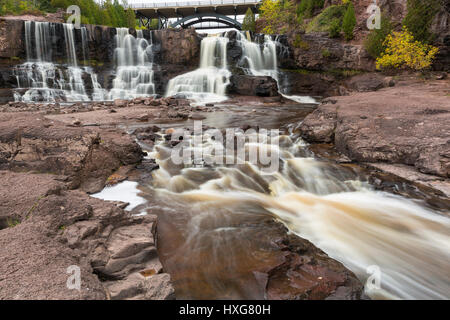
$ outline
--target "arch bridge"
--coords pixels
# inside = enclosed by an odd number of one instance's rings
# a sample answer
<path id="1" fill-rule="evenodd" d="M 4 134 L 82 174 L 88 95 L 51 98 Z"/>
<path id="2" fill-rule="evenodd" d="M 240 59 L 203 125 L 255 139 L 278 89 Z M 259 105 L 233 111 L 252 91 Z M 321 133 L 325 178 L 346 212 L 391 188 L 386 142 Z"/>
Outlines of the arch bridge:
<path id="1" fill-rule="evenodd" d="M 208 26 L 200 25 L 195 29 L 208 29 L 235 28 L 241 31 L 242 25 L 237 19 L 237 15 L 244 15 L 249 8 L 256 14 L 261 0 L 200 0 L 194 1 L 189 0 L 185 1 L 155 2 L 132 3 L 128 6 L 136 12 L 141 24 L 149 28 L 152 19 L 158 19 L 158 29 L 170 28 L 188 28 L 206 22 L 218 23 L 218 26 Z"/>

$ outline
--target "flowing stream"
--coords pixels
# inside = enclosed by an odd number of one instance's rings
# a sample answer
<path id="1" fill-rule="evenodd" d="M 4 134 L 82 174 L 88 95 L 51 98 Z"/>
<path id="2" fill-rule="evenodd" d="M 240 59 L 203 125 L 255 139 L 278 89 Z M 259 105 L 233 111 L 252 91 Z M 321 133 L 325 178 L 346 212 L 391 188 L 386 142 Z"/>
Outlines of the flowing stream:
<path id="1" fill-rule="evenodd" d="M 175 283 L 179 298 L 220 299 L 260 299 L 265 297 L 259 292 L 252 272 L 271 262 L 270 230 L 266 226 L 267 219 L 276 219 L 286 225 L 290 231 L 310 241 L 351 270 L 365 283 L 372 272 L 378 269 L 380 276 L 380 288 L 366 286 L 366 292 L 372 299 L 450 299 L 450 220 L 447 213 L 437 212 L 418 201 L 375 190 L 359 172 L 349 167 L 336 165 L 315 159 L 305 142 L 294 133 L 293 127 L 285 124 L 280 136 L 252 133 L 258 140 L 246 140 L 243 154 L 224 155 L 224 159 L 244 160 L 239 164 L 198 165 L 223 145 L 209 133 L 199 135 L 189 135 L 183 140 L 188 150 L 203 153 L 202 161 L 195 157 L 183 164 L 174 163 L 171 149 L 162 138 L 149 156 L 155 159 L 161 168 L 154 172 L 152 184 L 142 189 L 149 199 L 159 199 L 152 209 L 159 211 L 160 257 Z M 280 165 L 278 170 L 266 172 L 261 165 L 248 162 L 251 149 L 275 154 Z M 239 114 L 227 117 L 223 115 L 214 115 L 215 119 L 223 117 L 220 121 L 206 124 L 233 127 L 244 122 Z M 298 106 L 283 111 L 293 122 Z M 263 110 L 261 117 L 272 117 L 274 110 Z M 267 121 L 255 119 L 257 123 L 271 125 Z"/>
<path id="2" fill-rule="evenodd" d="M 137 195 L 135 182 L 96 195 L 101 198 L 115 199 L 124 189 L 132 188 L 133 205 L 140 206 L 143 202 L 141 196 L 145 196 L 159 215 L 159 253 L 165 269 L 172 275 L 179 298 L 233 298 L 258 299 L 265 298 L 258 288 L 254 272 L 274 262 L 273 232 L 269 225 L 274 219 L 283 223 L 292 233 L 309 240 L 355 273 L 364 284 L 368 278 L 370 270 L 379 270 L 380 288 L 366 286 L 366 293 L 373 299 L 450 299 L 450 220 L 447 212 L 437 212 L 418 201 L 375 190 L 356 169 L 316 160 L 307 145 L 296 133 L 295 126 L 308 112 L 298 104 L 261 109 L 251 115 L 237 108 L 207 116 L 206 124 L 219 129 L 236 128 L 249 123 L 277 130 L 276 134 L 261 131 L 239 136 L 245 140 L 239 153 L 233 146 L 230 153 L 220 154 L 224 144 L 213 133 L 187 134 L 182 144 L 192 154 L 185 163 L 174 163 L 173 150 L 162 136 L 148 155 L 161 166 L 154 173 L 151 185 L 140 186 L 143 194 Z M 27 102 L 44 102 L 128 99 L 155 94 L 152 40 L 145 39 L 141 30 L 135 38 L 127 29 L 117 28 L 115 56 L 116 70 L 112 88 L 109 92 L 98 83 L 97 76 L 85 62 L 88 56 L 88 31 L 81 29 L 83 67 L 79 63 L 75 42 L 75 30 L 72 24 L 63 24 L 66 64 L 55 63 L 54 49 L 55 23 L 26 21 L 25 28 L 27 62 L 14 69 L 18 84 L 15 100 Z M 228 36 L 210 36 L 202 39 L 199 69 L 170 79 L 166 95 L 182 95 L 201 103 L 224 101 L 231 73 L 227 65 Z M 280 93 L 285 94 L 277 65 L 277 41 L 267 36 L 261 46 L 239 32 L 238 39 L 243 51 L 242 66 L 249 74 L 271 76 L 279 83 Z M 268 170 L 265 165 L 250 161 L 252 153 L 268 155 L 276 170 Z M 285 96 L 290 99 L 304 104 L 316 102 L 310 97 Z M 92 93 L 88 94 L 85 84 L 86 74 L 92 83 Z M 212 154 L 223 163 L 211 163 Z"/>

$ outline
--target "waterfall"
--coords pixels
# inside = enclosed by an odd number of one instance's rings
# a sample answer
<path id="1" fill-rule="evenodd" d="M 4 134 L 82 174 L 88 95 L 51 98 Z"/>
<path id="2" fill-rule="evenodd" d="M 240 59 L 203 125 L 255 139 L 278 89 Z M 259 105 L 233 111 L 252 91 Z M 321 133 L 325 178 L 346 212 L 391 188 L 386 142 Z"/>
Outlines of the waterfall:
<path id="1" fill-rule="evenodd" d="M 201 43 L 200 65 L 197 70 L 178 76 L 169 81 L 166 93 L 166 96 L 172 96 L 178 94 L 186 95 L 186 97 L 202 103 L 213 102 L 220 102 L 225 100 L 226 88 L 229 83 L 229 79 L 231 74 L 227 67 L 227 57 L 226 52 L 229 39 L 223 36 L 210 36 L 203 39 Z"/>
<path id="2" fill-rule="evenodd" d="M 85 71 L 90 74 L 91 78 L 92 88 L 93 89 L 92 94 L 92 101 L 102 101 L 107 100 L 108 96 L 108 91 L 102 87 L 98 81 L 98 77 L 96 73 L 92 69 L 89 59 L 88 33 L 87 28 L 85 27 L 81 27 L 82 50 L 83 56 L 83 62 Z"/>
<path id="3" fill-rule="evenodd" d="M 53 102 L 86 101 L 90 100 L 86 92 L 83 77 L 84 73 L 93 74 L 89 69 L 81 69 L 78 65 L 75 43 L 74 26 L 71 24 L 63 24 L 65 44 L 67 60 L 67 65 L 61 65 L 53 63 L 53 40 L 56 36 L 56 27 L 55 23 L 43 22 L 25 21 L 25 40 L 26 46 L 27 62 L 14 68 L 14 72 L 18 83 L 18 89 L 15 93 L 15 97 L 16 101 L 30 102 Z M 19 93 L 25 90 L 24 95 Z"/>
<path id="4" fill-rule="evenodd" d="M 88 30 L 84 27 L 81 28 L 82 67 L 79 63 L 76 48 L 74 24 L 63 24 L 67 65 L 54 63 L 53 50 L 53 40 L 56 36 L 56 24 L 47 22 L 39 22 L 25 21 L 25 37 L 27 56 L 27 62 L 14 68 L 14 73 L 19 87 L 14 94 L 16 101 L 31 102 L 43 102 L 50 103 L 54 102 L 97 101 L 120 99 L 132 99 L 136 97 L 155 95 L 155 86 L 153 82 L 153 64 L 152 41 L 144 38 L 142 30 L 137 30 L 137 38 L 130 34 L 127 28 L 117 28 L 116 47 L 114 54 L 117 70 L 110 93 L 99 84 L 97 75 L 89 64 Z M 92 86 L 92 92 L 91 97 L 87 95 L 85 84 L 86 79 L 90 79 Z"/>
<path id="5" fill-rule="evenodd" d="M 301 103 L 313 104 L 316 103 L 315 99 L 308 96 L 304 96 L 286 95 L 286 88 L 282 83 L 279 70 L 278 71 L 277 45 L 280 45 L 278 41 L 274 40 L 268 35 L 264 35 L 264 42 L 262 47 L 257 43 L 251 41 L 251 35 L 238 32 L 237 35 L 237 41 L 241 47 L 243 52 L 243 55 L 240 62 L 240 65 L 244 70 L 248 74 L 256 76 L 269 76 L 277 81 L 280 92 L 285 98 Z"/>
<path id="6" fill-rule="evenodd" d="M 116 42 L 117 46 L 115 50 L 115 59 L 117 67 L 116 77 L 113 82 L 113 88 L 109 95 L 109 99 L 131 99 L 155 94 L 155 86 L 153 82 L 153 74 L 154 76 L 153 65 L 152 41 L 147 41 L 143 36 L 142 30 L 137 30 L 137 38 L 130 34 L 128 28 L 117 28 Z"/>
<path id="7" fill-rule="evenodd" d="M 89 59 L 86 57 L 88 57 L 87 53 L 88 47 L 88 36 L 86 27 L 81 27 L 82 48 L 83 56 L 83 63 L 87 63 L 85 62 Z"/>
<path id="8" fill-rule="evenodd" d="M 293 135 L 265 136 L 259 132 L 258 142 L 254 139 L 245 140 L 242 156 L 231 154 L 231 163 L 237 163 L 238 158 L 249 159 L 250 146 L 258 152 L 269 149 L 284 164 L 272 173 L 262 171 L 262 164 L 246 161 L 242 164 L 193 167 L 191 162 L 179 166 L 174 164 L 166 142 L 162 139 L 158 141 L 150 157 L 155 159 L 160 169 L 153 172 L 152 191 L 148 193 L 151 201 L 159 201 L 170 208 L 159 215 L 158 227 L 160 231 L 159 251 L 164 267 L 170 274 L 182 299 L 245 299 L 260 298 L 254 289 L 238 277 L 249 271 L 248 267 L 266 264 L 268 247 L 261 248 L 259 240 L 270 236 L 256 226 L 263 224 L 263 217 L 272 218 L 282 222 L 293 233 L 310 241 L 351 270 L 366 286 L 366 292 L 372 299 L 450 299 L 450 283 L 448 275 L 450 257 L 450 218 L 446 215 L 423 206 L 421 202 L 375 190 L 353 170 L 312 158 L 303 140 Z M 197 148 L 205 159 L 218 144 L 226 145 L 206 133 L 200 136 L 186 135 L 183 141 L 187 148 Z M 377 276 L 377 269 L 381 278 L 378 286 L 370 281 L 372 275 Z M 253 280 L 253 267 L 248 277 Z M 187 273 L 191 281 L 186 281 Z"/>

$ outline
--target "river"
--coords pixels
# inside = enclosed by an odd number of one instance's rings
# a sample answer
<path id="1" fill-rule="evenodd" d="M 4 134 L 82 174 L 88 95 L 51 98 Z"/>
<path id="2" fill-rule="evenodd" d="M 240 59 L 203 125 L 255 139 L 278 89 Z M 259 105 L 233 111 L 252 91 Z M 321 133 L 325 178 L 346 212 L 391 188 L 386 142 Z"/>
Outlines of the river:
<path id="1" fill-rule="evenodd" d="M 170 80 L 166 89 L 166 96 L 177 95 L 192 99 L 195 104 L 215 103 L 218 111 L 208 114 L 201 124 L 192 120 L 175 123 L 158 124 L 163 128 L 155 145 L 147 148 L 148 156 L 159 164 L 150 181 L 139 186 L 140 196 L 148 199 L 148 211 L 158 214 L 158 252 L 165 271 L 171 275 L 178 298 L 209 299 L 267 299 L 254 272 L 263 272 L 269 265 L 275 265 L 280 257 L 273 240 L 281 232 L 274 227 L 273 221 L 281 222 L 289 232 L 309 241 L 354 272 L 360 281 L 366 285 L 366 295 L 373 299 L 450 299 L 450 222 L 447 211 L 434 209 L 422 201 L 378 190 L 370 184 L 367 173 L 356 166 L 342 165 L 318 158 L 297 132 L 298 123 L 317 105 L 314 98 L 288 95 L 284 88 L 282 73 L 278 70 L 277 55 L 282 49 L 276 39 L 266 36 L 261 43 L 254 43 L 249 35 L 238 33 L 238 41 L 242 49 L 242 57 L 238 66 L 243 73 L 252 76 L 270 76 L 277 81 L 280 94 L 293 102 L 284 105 L 227 104 L 226 90 L 232 73 L 227 63 L 228 34 L 207 37 L 202 40 L 199 69 L 178 76 Z M 153 52 L 151 39 L 144 39 L 142 31 L 132 36 L 127 29 L 117 29 L 115 56 L 115 77 L 109 91 L 98 84 L 96 75 L 89 66 L 79 66 L 74 43 L 73 25 L 64 24 L 68 65 L 55 64 L 48 43 L 54 32 L 53 24 L 27 22 L 24 27 L 28 61 L 15 69 L 19 89 L 15 100 L 27 102 L 83 101 L 125 99 L 155 95 Z M 242 128 L 233 135 L 231 141 L 242 141 L 240 146 L 230 146 L 219 138 L 226 130 Z M 175 162 L 174 150 L 190 151 L 184 162 Z M 88 96 L 82 74 L 88 74 L 94 92 Z M 173 130 L 184 128 L 183 140 L 173 143 Z M 204 132 L 208 128 L 216 128 L 215 132 Z M 164 135 L 165 129 L 170 129 L 170 135 Z M 262 155 L 267 156 L 268 162 L 262 161 Z M 196 126 L 204 130 L 195 133 Z M 220 150 L 231 151 L 220 155 Z"/>

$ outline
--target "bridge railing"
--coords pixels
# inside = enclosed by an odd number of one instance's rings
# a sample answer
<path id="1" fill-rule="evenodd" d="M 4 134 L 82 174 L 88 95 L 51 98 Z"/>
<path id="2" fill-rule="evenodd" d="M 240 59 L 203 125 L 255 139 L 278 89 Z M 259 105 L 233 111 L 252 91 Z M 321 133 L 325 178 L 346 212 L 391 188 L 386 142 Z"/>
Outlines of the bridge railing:
<path id="1" fill-rule="evenodd" d="M 228 5 L 251 4 L 256 4 L 260 2 L 260 0 L 199 0 L 197 1 L 179 1 L 157 2 L 135 3 L 128 4 L 129 8 L 137 9 L 156 8 L 154 9 L 161 8 L 187 7 L 206 6 Z"/>

